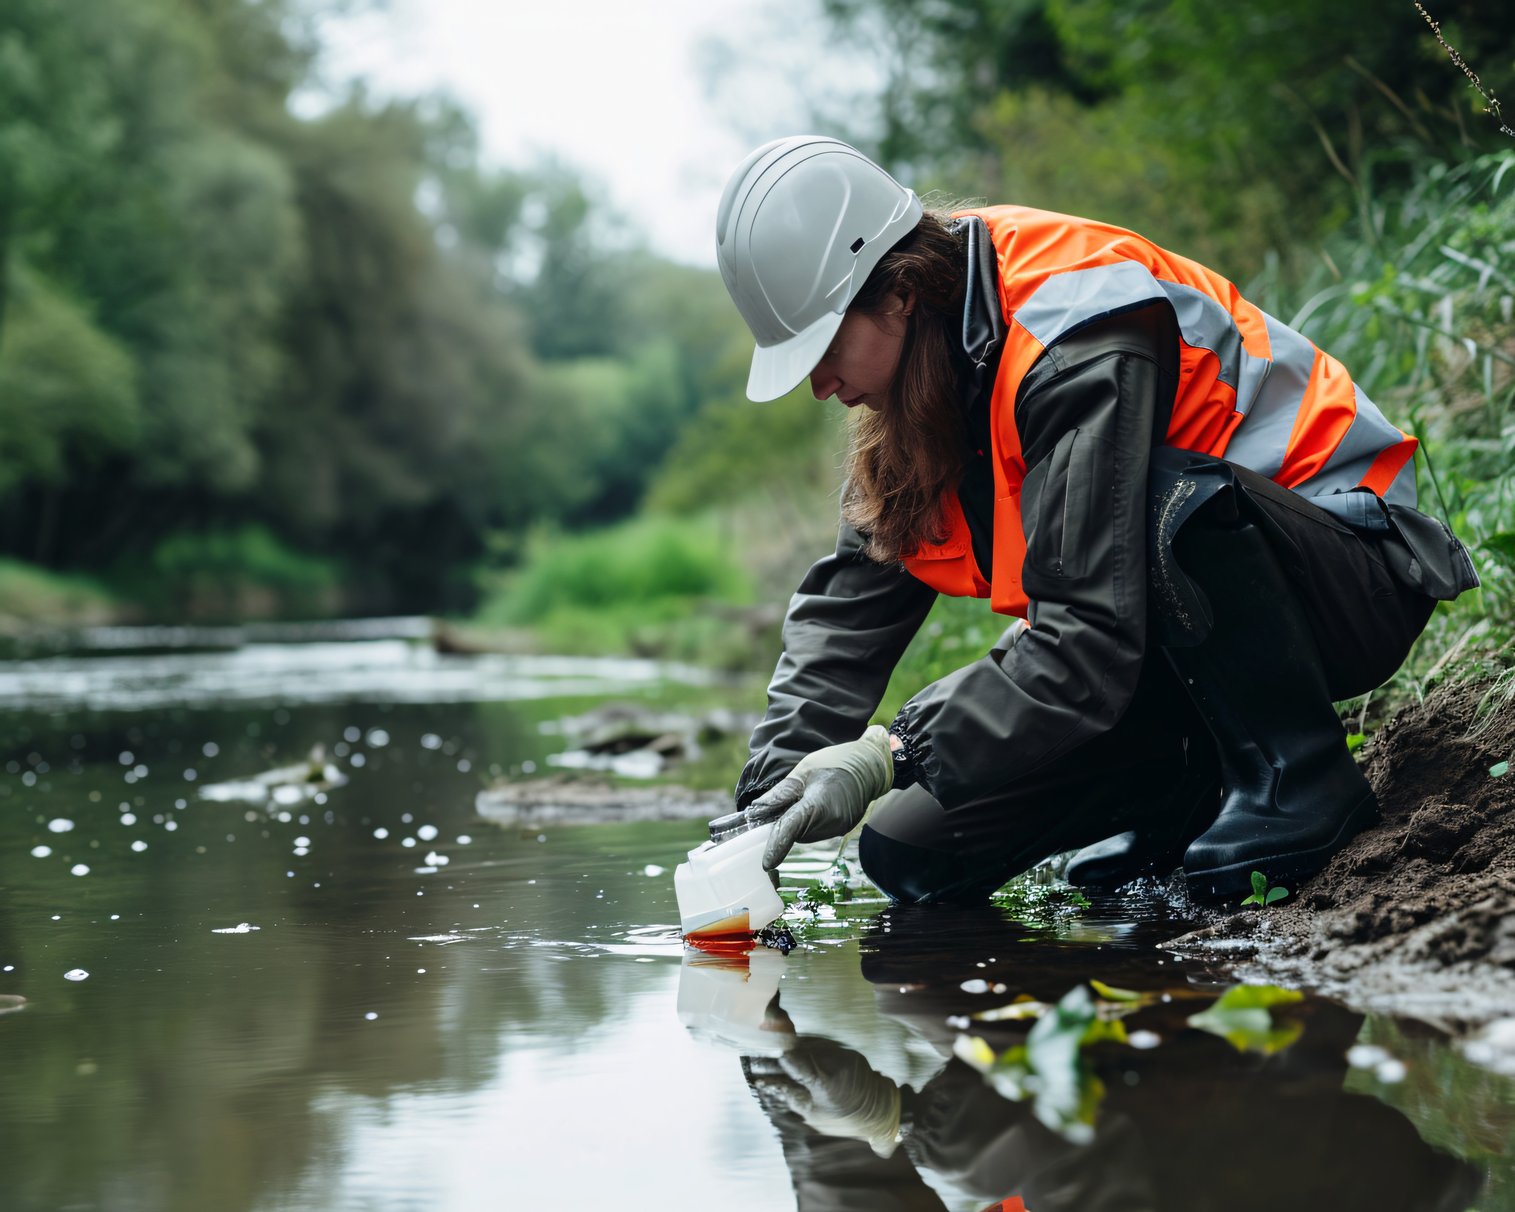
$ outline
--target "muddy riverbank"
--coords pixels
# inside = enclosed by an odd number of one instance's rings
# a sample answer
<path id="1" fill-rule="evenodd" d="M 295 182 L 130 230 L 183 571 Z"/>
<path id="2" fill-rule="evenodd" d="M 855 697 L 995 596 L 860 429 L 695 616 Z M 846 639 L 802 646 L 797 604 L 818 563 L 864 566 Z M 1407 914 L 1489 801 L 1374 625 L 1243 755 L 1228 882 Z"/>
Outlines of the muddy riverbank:
<path id="1" fill-rule="evenodd" d="M 1359 1008 L 1416 1018 L 1465 1036 L 1497 1040 L 1515 1062 L 1515 969 L 1515 779 L 1506 766 L 1515 750 L 1515 684 L 1508 677 L 1497 683 L 1440 686 L 1423 703 L 1402 709 L 1374 738 L 1365 752 L 1367 774 L 1378 794 L 1383 820 L 1351 842 L 1319 875 L 1267 910 L 1229 914 L 1177 942 L 1181 949 L 1235 954 L 1243 978 L 1309 986 Z"/>

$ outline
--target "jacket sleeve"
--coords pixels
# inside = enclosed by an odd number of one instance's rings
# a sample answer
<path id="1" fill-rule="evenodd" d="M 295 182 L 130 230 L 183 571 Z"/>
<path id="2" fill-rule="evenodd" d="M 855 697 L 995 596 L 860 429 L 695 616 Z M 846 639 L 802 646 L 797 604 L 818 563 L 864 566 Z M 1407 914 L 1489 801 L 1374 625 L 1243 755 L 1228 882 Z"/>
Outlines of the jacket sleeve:
<path id="1" fill-rule="evenodd" d="M 1151 447 L 1165 434 L 1176 384 L 1177 328 L 1170 307 L 1160 302 L 1089 324 L 1044 352 L 1022 382 L 1014 412 L 1026 466 L 1021 505 L 1027 545 L 1023 571 L 1029 625 L 1010 648 L 989 655 L 926 687 L 905 705 L 892 728 L 904 742 L 916 778 L 947 809 L 1035 770 L 1115 725 L 1135 691 L 1146 644 L 1146 488 Z"/>
<path id="2" fill-rule="evenodd" d="M 897 565 L 885 566 L 863 555 L 864 540 L 857 530 L 843 522 L 834 553 L 813 565 L 790 602 L 783 626 L 783 651 L 768 687 L 768 712 L 751 737 L 750 756 L 736 787 L 736 803 L 740 809 L 782 779 L 801 758 L 819 748 L 858 738 L 876 709 L 896 663 L 931 608 L 937 593 Z"/>

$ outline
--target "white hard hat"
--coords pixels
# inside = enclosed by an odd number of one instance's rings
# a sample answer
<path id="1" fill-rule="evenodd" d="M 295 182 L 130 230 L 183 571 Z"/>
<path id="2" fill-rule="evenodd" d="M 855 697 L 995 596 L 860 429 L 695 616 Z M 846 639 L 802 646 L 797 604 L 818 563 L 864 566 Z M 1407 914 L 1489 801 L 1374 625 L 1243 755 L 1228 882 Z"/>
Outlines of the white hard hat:
<path id="1" fill-rule="evenodd" d="M 825 353 L 848 307 L 884 253 L 917 226 L 923 212 L 919 198 L 857 150 L 830 137 L 802 136 L 773 141 L 755 150 L 738 166 L 725 187 L 717 215 L 718 261 L 725 285 L 756 341 L 746 395 L 755 402 L 778 398 L 802 382 Z"/>

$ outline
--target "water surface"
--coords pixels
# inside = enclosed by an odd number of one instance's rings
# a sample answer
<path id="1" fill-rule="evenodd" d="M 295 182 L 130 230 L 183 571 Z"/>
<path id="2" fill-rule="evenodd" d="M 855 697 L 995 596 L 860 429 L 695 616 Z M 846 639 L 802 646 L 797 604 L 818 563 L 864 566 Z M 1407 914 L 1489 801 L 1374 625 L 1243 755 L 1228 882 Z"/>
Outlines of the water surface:
<path id="1" fill-rule="evenodd" d="M 556 742 L 540 725 L 609 697 L 669 704 L 710 698 L 708 677 L 646 664 L 436 656 L 392 630 L 355 639 L 332 633 L 195 651 L 158 634 L 146 654 L 118 634 L 86 652 L 0 666 L 0 1092 L 0 1135 L 7 1143 L 6 1209 L 550 1209 L 989 1208 L 1014 1195 L 1028 1209 L 1491 1208 L 1512 1206 L 1502 1153 L 1512 1122 L 1509 1082 L 1470 1068 L 1427 1032 L 1309 1000 L 1276 1015 L 1298 1038 L 1267 1055 L 1190 1026 L 1226 982 L 1156 947 L 1184 925 L 1153 897 L 1107 898 L 1079 914 L 1032 906 L 902 910 L 865 896 L 793 917 L 799 949 L 711 960 L 678 942 L 671 869 L 703 833 L 696 821 L 519 832 L 480 820 L 473 798 L 488 779 L 540 770 Z M 1023 997 L 1053 1004 L 1093 978 L 1146 999 L 1122 1021 L 1128 1037 L 1070 1053 L 1087 1115 L 1059 1118 L 1046 1091 L 1008 1099 L 960 1056 L 967 1036 L 1000 1054 L 1026 1041 L 1029 1021 L 985 1022 L 969 1016 Z M 278 791 L 262 803 L 202 800 L 199 789 L 299 762 L 319 743 L 345 784 Z M 869 1143 L 858 1107 L 899 1104 L 904 1142 Z M 826 860 L 785 869 L 797 887 Z"/>

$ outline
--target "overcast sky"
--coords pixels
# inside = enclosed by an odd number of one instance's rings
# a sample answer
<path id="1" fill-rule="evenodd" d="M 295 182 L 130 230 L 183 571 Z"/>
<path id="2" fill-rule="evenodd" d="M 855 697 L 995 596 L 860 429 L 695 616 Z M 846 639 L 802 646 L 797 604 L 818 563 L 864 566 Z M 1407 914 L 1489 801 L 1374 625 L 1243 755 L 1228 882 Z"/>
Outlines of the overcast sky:
<path id="1" fill-rule="evenodd" d="M 485 155 L 494 164 L 524 166 L 539 154 L 552 153 L 605 185 L 609 198 L 644 231 L 654 248 L 681 261 L 713 265 L 713 218 L 725 176 L 751 147 L 765 139 L 806 130 L 812 96 L 833 95 L 838 87 L 858 87 L 869 73 L 827 51 L 814 0 L 582 0 L 564 8 L 519 0 L 389 0 L 388 11 L 329 23 L 325 30 L 327 76 L 335 81 L 362 75 L 383 95 L 408 95 L 443 89 L 461 101 L 478 119 Z"/>

